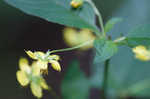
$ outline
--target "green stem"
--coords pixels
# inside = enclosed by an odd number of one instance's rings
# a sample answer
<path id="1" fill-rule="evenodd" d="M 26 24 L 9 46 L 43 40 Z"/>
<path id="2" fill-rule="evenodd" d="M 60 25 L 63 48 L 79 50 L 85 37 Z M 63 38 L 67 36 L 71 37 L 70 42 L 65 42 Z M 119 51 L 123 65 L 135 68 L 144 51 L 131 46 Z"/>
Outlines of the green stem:
<path id="1" fill-rule="evenodd" d="M 107 90 L 108 80 L 107 82 L 108 78 L 108 73 L 110 61 L 110 59 L 109 59 L 105 61 L 104 72 L 103 78 L 103 82 L 102 87 L 103 95 L 102 99 L 106 99 L 107 94 Z"/>
<path id="2" fill-rule="evenodd" d="M 93 43 L 93 40 L 89 40 L 91 41 L 88 41 L 79 45 L 75 46 L 75 47 L 63 49 L 55 50 L 50 51 L 50 53 L 54 53 L 59 52 L 69 51 L 77 49 L 90 44 Z"/>
<path id="3" fill-rule="evenodd" d="M 91 5 L 95 12 L 95 13 L 98 17 L 99 23 L 101 27 L 103 35 L 106 36 L 106 34 L 104 28 L 103 19 L 101 14 L 98 10 L 94 3 L 90 0 L 84 0 L 86 1 Z"/>

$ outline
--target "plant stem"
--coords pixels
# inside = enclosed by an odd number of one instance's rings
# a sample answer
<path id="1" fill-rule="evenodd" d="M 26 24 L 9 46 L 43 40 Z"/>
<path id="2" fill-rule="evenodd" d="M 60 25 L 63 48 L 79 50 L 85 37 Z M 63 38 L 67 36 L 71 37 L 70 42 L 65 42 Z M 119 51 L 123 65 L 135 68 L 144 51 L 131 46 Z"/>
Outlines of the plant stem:
<path id="1" fill-rule="evenodd" d="M 55 50 L 50 51 L 50 53 L 54 53 L 59 52 L 69 51 L 77 49 L 90 44 L 93 43 L 93 40 L 88 41 L 86 42 L 71 48 L 67 48 L 63 49 Z"/>
<path id="2" fill-rule="evenodd" d="M 108 80 L 107 82 L 108 78 L 108 73 L 110 61 L 110 59 L 109 59 L 105 61 L 104 71 L 103 80 L 102 89 L 103 93 L 103 97 L 101 98 L 106 99 L 107 94 L 107 90 Z"/>
<path id="3" fill-rule="evenodd" d="M 106 34 L 104 28 L 103 19 L 101 14 L 98 10 L 94 3 L 90 0 L 86 0 L 92 7 L 94 9 L 95 13 L 98 17 L 99 23 L 101 27 L 103 35 L 106 36 Z"/>
<path id="4" fill-rule="evenodd" d="M 102 88 L 103 92 L 103 96 L 102 99 L 106 99 L 107 94 L 106 96 L 107 89 L 107 85 L 108 75 L 109 65 L 110 59 L 109 59 L 105 61 L 104 72 L 103 81 Z M 98 17 L 99 23 L 104 37 L 106 37 L 106 33 L 104 29 L 103 19 L 101 14 L 98 10 L 94 3 L 90 0 L 84 0 L 86 1 L 91 5 L 95 12 Z"/>

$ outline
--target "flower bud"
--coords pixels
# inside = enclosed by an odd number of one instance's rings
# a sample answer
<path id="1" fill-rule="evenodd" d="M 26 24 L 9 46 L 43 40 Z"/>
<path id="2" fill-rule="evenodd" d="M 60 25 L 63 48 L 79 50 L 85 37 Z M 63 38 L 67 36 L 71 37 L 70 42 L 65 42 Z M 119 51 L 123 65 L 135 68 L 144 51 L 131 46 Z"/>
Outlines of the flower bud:
<path id="1" fill-rule="evenodd" d="M 72 0 L 70 4 L 73 8 L 77 8 L 81 6 L 82 6 L 83 2 L 83 0 Z"/>

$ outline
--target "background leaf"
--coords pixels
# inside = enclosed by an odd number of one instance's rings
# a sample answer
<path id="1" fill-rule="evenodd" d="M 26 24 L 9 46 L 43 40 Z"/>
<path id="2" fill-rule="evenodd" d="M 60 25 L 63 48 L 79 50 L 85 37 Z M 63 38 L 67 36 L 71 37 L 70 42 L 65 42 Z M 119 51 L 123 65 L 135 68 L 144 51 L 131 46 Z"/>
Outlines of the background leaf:
<path id="1" fill-rule="evenodd" d="M 95 39 L 94 46 L 96 50 L 96 55 L 94 61 L 94 63 L 102 62 L 108 59 L 114 55 L 117 51 L 118 49 L 117 50 L 117 46 L 114 42 L 113 44 L 113 41 L 109 40 L 107 40 L 104 38 L 96 40 Z"/>
<path id="2" fill-rule="evenodd" d="M 138 95 L 143 96 L 147 96 L 148 93 L 149 95 L 150 83 L 150 79 L 146 79 L 148 80 L 143 80 L 136 83 L 128 87 L 124 90 L 123 89 L 122 94 L 125 94 L 133 96 L 140 96 Z"/>
<path id="3" fill-rule="evenodd" d="M 145 25 L 141 25 L 135 28 L 128 33 L 128 37 L 133 38 L 150 38 L 150 24 L 143 24 Z"/>
<path id="4" fill-rule="evenodd" d="M 12 5 L 17 8 L 18 8 L 24 12 L 31 15 L 37 16 L 41 18 L 45 19 L 52 22 L 61 24 L 73 27 L 82 28 L 88 28 L 96 32 L 100 32 L 95 24 L 95 14 L 92 8 L 88 3 L 84 3 L 82 7 L 77 9 L 73 9 L 70 5 L 71 0 L 38 0 L 5 0 L 8 4 Z"/>
<path id="5" fill-rule="evenodd" d="M 62 89 L 61 87 L 62 91 L 63 97 L 65 99 L 88 99 L 89 90 L 90 86 L 90 84 L 89 80 L 85 77 L 84 73 L 80 70 L 79 65 L 80 64 L 76 61 L 74 61 L 69 67 L 67 72 L 66 73 L 64 77 L 64 79 L 62 83 Z"/>
<path id="6" fill-rule="evenodd" d="M 109 32 L 114 26 L 115 24 L 122 21 L 122 19 L 120 18 L 113 18 L 109 20 L 108 21 L 105 26 L 105 28 L 104 26 L 105 32 Z"/>
<path id="7" fill-rule="evenodd" d="M 149 62 L 144 62 L 137 60 L 133 57 L 133 52 L 132 54 L 131 49 L 126 49 L 129 47 L 123 46 L 122 46 L 118 52 L 111 60 L 109 70 L 108 81 L 108 85 L 107 96 L 111 99 L 117 99 L 117 96 L 128 96 L 149 97 L 150 95 L 150 78 L 149 80 L 150 75 L 149 71 L 150 69 Z M 92 75 L 90 78 L 91 83 L 92 87 L 100 89 L 103 81 L 104 68 L 104 64 L 103 63 L 101 64 L 93 64 L 92 69 Z M 127 52 L 129 54 L 126 54 Z M 122 57 L 121 59 L 119 58 Z M 126 53 L 124 52 L 126 51 Z M 124 50 L 125 48 L 125 51 Z"/>
<path id="8" fill-rule="evenodd" d="M 113 77 L 113 81 L 109 78 L 108 82 L 113 82 L 114 80 L 114 85 L 116 86 L 111 86 L 113 85 L 109 84 L 108 90 L 109 95 L 114 95 L 115 92 L 116 96 L 118 95 L 131 96 L 129 95 L 136 96 L 148 97 L 149 95 L 150 86 L 146 83 L 149 83 L 150 80 L 149 79 L 150 74 L 149 71 L 150 67 L 149 66 L 149 62 L 143 62 L 138 60 L 134 57 L 132 52 L 131 49 L 127 49 L 127 47 L 121 47 L 119 51 L 114 57 L 111 61 L 111 64 L 109 70 L 109 77 Z M 123 49 L 127 50 L 125 54 L 125 52 Z M 122 55 L 123 57 L 120 60 L 120 58 Z"/>
<path id="9" fill-rule="evenodd" d="M 141 25 L 135 28 L 130 32 L 128 33 L 127 38 L 127 42 L 129 45 L 129 46 L 133 47 L 131 46 L 144 45 L 148 46 L 150 43 L 150 24 L 144 24 L 146 25 Z"/>

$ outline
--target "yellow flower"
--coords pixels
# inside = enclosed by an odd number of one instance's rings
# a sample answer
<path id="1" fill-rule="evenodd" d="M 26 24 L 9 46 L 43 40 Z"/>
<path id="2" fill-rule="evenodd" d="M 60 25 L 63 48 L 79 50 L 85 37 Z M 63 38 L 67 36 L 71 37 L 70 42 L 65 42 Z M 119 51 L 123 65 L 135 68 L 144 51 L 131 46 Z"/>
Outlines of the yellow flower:
<path id="1" fill-rule="evenodd" d="M 18 72 L 17 70 L 17 74 L 16 72 L 18 82 L 23 86 L 27 86 L 28 85 L 30 80 L 28 76 L 31 74 L 31 69 L 28 64 L 28 61 L 26 59 L 22 58 L 19 60 L 19 66 L 20 70 Z"/>
<path id="2" fill-rule="evenodd" d="M 92 40 L 94 41 L 95 37 L 95 35 L 93 35 L 93 34 L 90 30 L 86 29 L 81 29 L 83 30 L 78 31 L 72 28 L 65 28 L 63 32 L 64 40 L 66 44 L 70 47 L 77 46 L 78 45 L 86 42 Z M 87 50 L 93 47 L 93 44 L 92 43 L 88 45 L 80 48 L 80 50 Z"/>
<path id="3" fill-rule="evenodd" d="M 50 62 L 54 70 L 61 71 L 61 68 L 59 62 L 54 60 L 49 60 L 49 64 Z"/>
<path id="4" fill-rule="evenodd" d="M 136 46 L 136 47 L 132 49 L 135 54 L 135 57 L 140 60 L 145 61 L 149 61 L 150 59 L 150 51 L 147 50 L 145 46 L 139 45 L 140 46 Z"/>
<path id="5" fill-rule="evenodd" d="M 30 58 L 31 57 L 33 59 L 37 60 L 37 67 L 38 65 L 41 71 L 42 72 L 47 71 L 48 67 L 48 63 L 51 63 L 52 68 L 55 70 L 60 72 L 61 70 L 60 64 L 59 64 L 58 60 L 60 59 L 58 55 L 50 55 L 50 51 L 49 51 L 46 53 L 45 53 L 38 51 L 34 52 L 30 51 L 26 51 L 26 52 Z"/>
<path id="6" fill-rule="evenodd" d="M 47 90 L 49 89 L 48 85 L 47 85 L 45 80 L 44 80 L 40 74 L 40 69 L 36 67 L 37 63 L 35 62 L 33 62 L 32 66 L 29 66 L 28 61 L 27 59 L 23 58 L 22 57 L 19 61 L 19 66 L 20 70 L 18 70 L 16 74 L 18 82 L 22 85 L 20 86 L 26 86 L 30 84 L 31 90 L 34 96 L 38 97 L 36 98 L 41 98 L 42 96 L 42 89 L 46 89 Z"/>
<path id="7" fill-rule="evenodd" d="M 70 4 L 73 8 L 77 8 L 81 6 L 83 4 L 83 0 L 72 0 Z"/>

